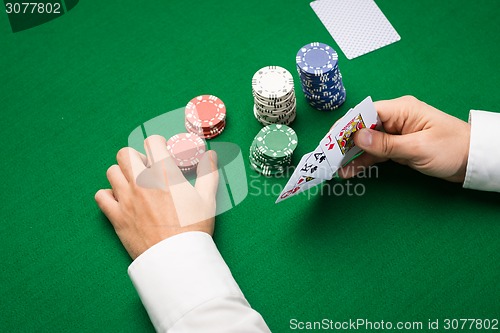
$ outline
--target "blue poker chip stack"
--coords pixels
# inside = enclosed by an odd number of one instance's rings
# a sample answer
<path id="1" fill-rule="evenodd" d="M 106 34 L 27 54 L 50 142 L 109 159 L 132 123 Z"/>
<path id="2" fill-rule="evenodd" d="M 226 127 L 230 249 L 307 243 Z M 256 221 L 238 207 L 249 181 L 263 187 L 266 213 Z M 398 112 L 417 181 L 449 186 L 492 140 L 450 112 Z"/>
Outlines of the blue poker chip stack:
<path id="1" fill-rule="evenodd" d="M 300 78 L 302 89 L 309 104 L 316 109 L 327 111 L 336 109 L 344 103 L 346 99 L 346 91 L 343 85 L 342 76 L 338 67 L 338 56 L 335 50 L 323 43 L 315 42 L 304 46 L 297 52 L 296 60 L 297 70 Z"/>

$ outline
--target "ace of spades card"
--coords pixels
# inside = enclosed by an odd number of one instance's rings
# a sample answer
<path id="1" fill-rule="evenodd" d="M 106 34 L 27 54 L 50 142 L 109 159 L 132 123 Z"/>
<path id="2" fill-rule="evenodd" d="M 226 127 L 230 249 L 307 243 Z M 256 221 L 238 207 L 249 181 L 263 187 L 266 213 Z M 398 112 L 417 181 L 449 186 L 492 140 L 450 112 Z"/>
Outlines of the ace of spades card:
<path id="1" fill-rule="evenodd" d="M 354 144 L 353 134 L 362 128 L 381 129 L 381 123 L 372 101 L 371 97 L 367 97 L 355 107 L 351 109 L 342 117 L 335 124 L 320 142 L 318 146 L 314 151 L 307 154 L 302 157 L 294 172 L 276 202 L 277 203 L 290 197 L 307 190 L 321 183 L 325 180 L 330 180 L 338 169 L 347 163 L 362 151 L 361 149 Z"/>

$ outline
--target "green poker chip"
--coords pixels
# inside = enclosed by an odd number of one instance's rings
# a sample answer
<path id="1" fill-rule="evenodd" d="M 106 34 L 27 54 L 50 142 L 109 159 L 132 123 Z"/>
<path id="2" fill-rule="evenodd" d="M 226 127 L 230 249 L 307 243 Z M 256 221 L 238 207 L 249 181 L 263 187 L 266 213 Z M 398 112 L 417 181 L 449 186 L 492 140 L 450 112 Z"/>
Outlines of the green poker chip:
<path id="1" fill-rule="evenodd" d="M 285 157 L 287 158 L 277 159 L 267 157 L 259 152 L 256 147 L 255 143 L 254 142 L 251 147 L 250 152 L 251 156 L 256 160 L 264 163 L 268 165 L 289 165 L 291 162 L 291 156 Z"/>
<path id="2" fill-rule="evenodd" d="M 267 164 L 264 162 L 260 160 L 255 159 L 253 156 L 250 156 L 250 162 L 262 169 L 265 169 L 273 171 L 284 171 L 289 164 L 283 165 L 273 165 Z"/>
<path id="3" fill-rule="evenodd" d="M 252 169 L 265 176 L 276 176 L 284 174 L 285 170 L 286 169 L 276 169 L 270 168 L 257 164 L 255 164 L 251 159 L 250 164 L 252 168 Z"/>
<path id="4" fill-rule="evenodd" d="M 256 171 L 266 176 L 276 176 L 285 173 L 288 166 L 291 165 L 293 152 L 296 148 L 298 143 L 298 139 L 295 131 L 286 125 L 272 124 L 261 129 L 254 139 L 250 147 L 249 152 L 250 166 Z"/>
<path id="5" fill-rule="evenodd" d="M 261 154 L 267 157 L 277 159 L 282 159 L 292 155 L 298 144 L 298 138 L 294 130 L 286 125 L 274 124 L 263 127 L 256 137 L 256 148 Z"/>

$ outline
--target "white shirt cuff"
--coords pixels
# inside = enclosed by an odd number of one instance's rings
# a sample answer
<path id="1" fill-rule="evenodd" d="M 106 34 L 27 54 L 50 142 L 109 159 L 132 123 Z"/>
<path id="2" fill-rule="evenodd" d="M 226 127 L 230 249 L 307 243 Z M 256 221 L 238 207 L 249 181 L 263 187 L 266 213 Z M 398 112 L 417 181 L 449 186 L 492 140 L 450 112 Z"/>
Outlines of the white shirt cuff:
<path id="1" fill-rule="evenodd" d="M 246 302 L 242 293 L 216 247 L 211 236 L 203 232 L 187 232 L 168 238 L 153 246 L 137 258 L 128 268 L 128 273 L 157 331 L 166 331 L 188 313 L 197 307 L 211 300 L 222 297 L 236 297 Z"/>
<path id="2" fill-rule="evenodd" d="M 483 111 L 471 110 L 469 120 L 471 127 L 471 134 L 468 161 L 465 179 L 463 186 L 465 188 L 487 191 L 495 191 L 500 192 L 500 113 L 495 113 Z"/>

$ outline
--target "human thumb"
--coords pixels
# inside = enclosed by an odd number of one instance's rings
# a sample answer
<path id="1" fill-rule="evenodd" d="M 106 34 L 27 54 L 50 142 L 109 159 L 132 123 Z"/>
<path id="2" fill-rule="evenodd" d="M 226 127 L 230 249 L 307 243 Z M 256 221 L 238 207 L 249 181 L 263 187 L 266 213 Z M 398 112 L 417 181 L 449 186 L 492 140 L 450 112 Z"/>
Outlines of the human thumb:
<path id="1" fill-rule="evenodd" d="M 370 154 L 378 157 L 392 159 L 410 159 L 413 155 L 410 135 L 393 135 L 378 131 L 369 129 L 362 129 L 354 134 L 354 143 L 360 148 Z"/>

